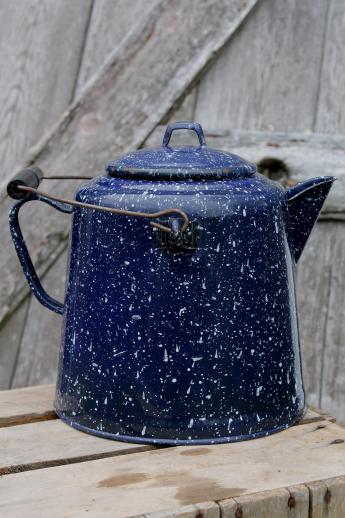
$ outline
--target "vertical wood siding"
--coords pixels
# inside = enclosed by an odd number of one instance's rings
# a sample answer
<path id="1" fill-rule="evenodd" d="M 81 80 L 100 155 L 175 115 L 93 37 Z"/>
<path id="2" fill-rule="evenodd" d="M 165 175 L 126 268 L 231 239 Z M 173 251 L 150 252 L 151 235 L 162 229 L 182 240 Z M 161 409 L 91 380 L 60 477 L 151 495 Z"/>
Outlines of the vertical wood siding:
<path id="1" fill-rule="evenodd" d="M 315 124 L 313 129 L 318 132 L 331 133 L 345 133 L 345 104 L 344 100 L 345 78 L 345 4 L 343 0 L 330 0 L 327 16 L 327 23 L 325 31 L 322 66 L 320 73 L 318 105 L 315 115 Z"/>
<path id="2" fill-rule="evenodd" d="M 80 59 L 92 3 L 92 0 L 61 0 L 57 2 L 53 0 L 17 0 L 13 2 L 1 0 L 0 5 L 0 135 L 0 153 L 1 159 L 0 184 L 10 177 L 27 154 L 29 149 L 56 120 L 67 107 L 73 97 L 79 69 Z M 15 314 L 4 323 L 0 330 L 0 388 L 6 388 L 12 385 L 15 367 L 19 356 L 22 339 L 26 332 L 26 324 L 30 315 L 30 308 L 32 301 L 31 295 L 20 307 Z M 0 290 L 12 281 L 8 278 L 1 281 Z M 7 214 L 1 215 L 2 225 L 6 224 Z M 36 325 L 40 324 L 47 316 L 42 316 L 37 320 Z M 13 248 L 13 261 L 17 260 Z"/>
<path id="3" fill-rule="evenodd" d="M 95 0 L 88 2 L 79 0 L 79 17 L 84 21 L 77 27 L 72 22 L 70 29 L 70 41 L 63 29 L 62 21 L 67 24 L 78 15 L 75 11 L 77 2 L 73 6 L 72 12 L 69 5 L 55 3 L 58 14 L 55 28 L 53 19 L 47 29 L 47 35 L 60 31 L 62 42 L 66 38 L 65 44 L 70 46 L 66 49 L 56 49 L 56 53 L 69 54 L 75 65 L 73 70 L 65 68 L 63 60 L 58 60 L 58 65 L 68 77 L 67 83 L 59 85 L 64 97 L 58 109 L 43 121 L 43 126 L 38 129 L 35 140 L 31 140 L 20 151 L 21 157 L 38 138 L 44 130 L 48 128 L 64 110 L 103 63 L 108 55 L 122 40 L 137 22 L 147 9 L 145 3 L 138 0 L 127 1 L 123 0 Z M 0 331 L 0 362 L 4 367 L 5 374 L 0 377 L 0 388 L 19 387 L 55 381 L 60 340 L 61 317 L 43 309 L 34 296 L 30 294 L 22 309 L 11 318 Z M 62 255 L 50 269 L 43 280 L 47 290 L 62 301 L 64 293 L 67 256 L 66 249 Z M 50 46 L 47 50 L 46 59 L 54 59 Z M 14 23 L 18 23 L 19 13 L 13 12 Z M 60 71 L 56 66 L 52 76 L 57 76 Z M 24 3 L 21 9 L 27 9 L 30 3 Z M 47 110 L 49 102 L 41 106 Z M 151 8 L 159 0 L 154 0 L 151 4 Z M 41 54 L 35 58 L 41 61 Z M 48 209 L 44 206 L 42 215 Z M 12 342 L 9 350 L 8 340 Z M 49 90 L 49 83 L 44 86 Z"/>
<path id="4" fill-rule="evenodd" d="M 226 127 L 262 130 L 340 133 L 345 131 L 345 105 L 342 100 L 345 77 L 345 3 L 341 0 L 265 0 L 243 25 L 194 89 L 171 116 L 171 120 L 196 119 L 208 130 Z M 74 92 L 78 95 L 85 83 L 126 35 L 145 9 L 145 3 L 138 0 L 95 0 L 87 5 L 83 2 L 54 3 L 55 16 L 44 14 L 49 19 L 45 35 L 40 35 L 37 47 L 47 47 L 47 56 L 68 54 L 67 63 L 50 63 L 50 74 L 64 84 L 63 93 L 54 91 L 51 83 L 44 83 L 44 70 L 39 73 L 45 90 L 28 108 L 24 99 L 31 98 L 36 81 L 25 85 L 31 92 L 20 94 L 23 106 L 17 100 L 10 103 L 14 111 L 9 116 L 6 96 L 0 95 L 0 108 L 8 121 L 8 129 L 0 140 L 0 149 L 8 142 L 5 155 L 13 164 L 66 106 Z M 318 224 L 307 246 L 298 271 L 298 296 L 305 382 L 310 403 L 321 406 L 345 420 L 345 362 L 343 353 L 345 330 L 344 306 L 345 294 L 345 223 L 326 221 Z M 0 331 L 0 388 L 53 381 L 55 376 L 57 352 L 59 346 L 60 318 L 44 310 L 30 297 Z M 60 299 L 63 295 L 65 254 L 46 274 L 45 282 Z M 13 96 L 20 78 L 14 70 L 11 88 L 0 75 L 0 85 Z M 41 110 L 33 135 L 28 130 L 36 105 Z M 18 14 L 8 15 L 8 26 L 19 27 Z M 18 50 L 18 70 L 24 69 L 24 49 Z M 42 62 L 42 49 L 35 49 L 32 60 Z M 24 127 L 24 134 L 13 140 L 13 133 L 19 125 Z M 55 34 L 55 54 L 45 39 Z M 9 3 L 0 2 L 0 12 L 7 13 Z M 40 1 L 31 2 L 40 14 L 43 8 Z M 18 0 L 15 6 L 24 9 L 27 2 Z M 0 32 L 4 42 L 10 37 Z M 7 61 L 1 52 L 0 63 Z M 63 74 L 69 75 L 64 83 Z M 5 22 L 2 14 L 0 24 Z"/>
<path id="5" fill-rule="evenodd" d="M 53 124 L 71 101 L 79 68 L 80 53 L 82 48 L 92 0 L 39 0 L 18 0 L 12 1 L 0 0 L 0 9 L 0 151 L 1 161 L 0 182 L 12 175 L 14 169 L 27 153 L 29 147 L 35 144 L 49 126 Z"/>
<path id="6" fill-rule="evenodd" d="M 196 119 L 209 128 L 233 127 L 239 129 L 282 131 L 311 131 L 313 126 L 322 56 L 323 39 L 322 35 L 326 24 L 327 0 L 265 0 L 259 7 L 256 13 L 247 20 L 202 81 L 199 89 L 195 115 Z"/>

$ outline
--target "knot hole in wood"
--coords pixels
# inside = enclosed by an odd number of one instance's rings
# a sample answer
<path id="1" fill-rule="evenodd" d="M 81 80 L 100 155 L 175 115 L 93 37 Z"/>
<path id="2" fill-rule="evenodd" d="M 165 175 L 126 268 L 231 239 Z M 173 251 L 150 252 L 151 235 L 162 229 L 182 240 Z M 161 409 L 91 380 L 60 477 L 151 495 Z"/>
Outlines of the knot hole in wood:
<path id="1" fill-rule="evenodd" d="M 265 157 L 259 161 L 257 165 L 259 172 L 265 176 L 270 179 L 278 182 L 284 185 L 289 181 L 290 173 L 287 164 L 283 160 L 273 157 Z"/>

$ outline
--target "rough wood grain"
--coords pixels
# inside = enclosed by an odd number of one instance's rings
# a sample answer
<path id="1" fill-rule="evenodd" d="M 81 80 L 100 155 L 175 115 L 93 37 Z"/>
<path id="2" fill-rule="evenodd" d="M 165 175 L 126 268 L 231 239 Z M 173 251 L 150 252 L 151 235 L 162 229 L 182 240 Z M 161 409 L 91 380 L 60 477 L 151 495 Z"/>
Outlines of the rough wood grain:
<path id="1" fill-rule="evenodd" d="M 12 426 L 20 424 L 52 419 L 56 418 L 53 408 L 53 403 L 55 388 L 53 385 L 44 385 L 36 387 L 25 388 L 14 390 L 5 390 L 0 392 L 0 427 Z"/>
<path id="2" fill-rule="evenodd" d="M 343 99 L 343 94 L 345 79 L 345 4 L 342 0 L 329 0 L 329 8 L 325 38 L 325 45 L 319 87 L 319 95 L 314 130 L 319 132 L 340 133 L 345 133 L 345 109 Z"/>
<path id="3" fill-rule="evenodd" d="M 148 445 L 132 444 L 124 443 L 103 439 L 75 430 L 58 419 L 43 421 L 9 427 L 0 429 L 0 475 L 71 463 L 82 462 L 88 460 L 154 449 L 158 447 Z M 319 414 L 310 411 L 300 424 L 313 422 L 326 421 Z"/>
<path id="4" fill-rule="evenodd" d="M 327 489 L 325 496 L 325 500 L 328 505 L 327 513 L 329 514 L 325 513 L 324 517 L 333 517 L 331 516 L 340 517 L 345 516 L 345 477 L 339 477 L 334 479 L 326 480 L 325 482 Z"/>
<path id="5" fill-rule="evenodd" d="M 323 0 L 266 0 L 246 22 L 207 73 L 200 86 L 196 110 L 196 117 L 201 123 L 213 128 L 229 125 L 233 128 L 287 131 L 310 131 L 313 127 L 318 91 L 318 83 L 322 58 L 323 44 L 322 36 L 326 22 L 327 1 Z"/>
<path id="6" fill-rule="evenodd" d="M 29 296 L 11 317 L 3 325 L 0 330 L 0 391 L 9 388 L 11 384 L 14 372 L 16 361 L 19 353 L 19 349 L 26 323 L 29 301 Z"/>
<path id="7" fill-rule="evenodd" d="M 181 507 L 177 507 L 172 509 L 163 510 L 146 513 L 144 515 L 140 515 L 130 518 L 202 518 L 220 518 L 220 508 L 216 502 L 204 502 Z"/>
<path id="8" fill-rule="evenodd" d="M 228 125 L 221 128 L 204 127 L 207 143 L 211 147 L 222 149 L 236 153 L 248 160 L 258 163 L 268 157 L 280 160 L 287 166 L 291 180 L 301 181 L 315 176 L 332 175 L 337 178 L 323 209 L 323 214 L 329 218 L 344 218 L 345 208 L 345 136 L 339 135 L 307 134 L 303 133 L 263 132 L 239 130 L 231 130 Z M 165 127 L 158 126 L 145 143 L 147 147 L 153 147 L 161 145 Z M 183 137 L 188 144 L 195 145 L 195 137 L 191 131 Z"/>
<path id="9" fill-rule="evenodd" d="M 17 342 L 12 344 L 11 348 L 2 349 L 0 345 L 0 388 L 16 387 L 46 383 L 54 381 L 56 374 L 57 349 L 60 339 L 61 319 L 55 315 L 43 310 L 31 294 L 26 303 L 31 306 L 26 324 L 23 320 L 23 310 L 10 317 L 4 330 L 0 330 L 0 344 L 12 341 L 19 335 Z M 56 116 L 61 114 L 74 95 L 78 95 L 86 82 L 98 69 L 104 62 L 109 53 L 115 48 L 138 21 L 142 13 L 147 10 L 147 4 L 137 0 L 126 1 L 122 0 L 102 0 L 91 2 L 84 2 L 82 20 L 85 26 L 84 31 L 85 35 L 81 34 L 75 35 L 75 40 L 71 41 L 72 51 L 71 56 L 75 56 L 76 69 L 69 74 L 64 89 L 61 89 L 61 102 L 60 111 L 47 112 L 47 121 L 40 121 L 43 125 L 40 129 L 42 133 L 45 128 L 44 124 L 51 124 Z M 52 268 L 58 285 L 64 285 L 65 273 L 62 268 L 54 264 Z M 72 9 L 65 10 L 65 5 L 63 1 L 60 5 L 61 16 L 56 17 L 55 22 L 60 25 L 62 13 L 68 14 Z M 16 138 L 22 137 L 24 133 L 31 130 L 31 125 L 25 125 L 22 129 L 16 133 Z M 19 24 L 20 12 L 18 8 L 12 14 L 13 22 Z M 24 102 L 24 106 L 16 106 L 22 116 L 28 108 Z M 48 66 L 61 68 L 61 61 L 57 60 Z M 11 60 L 14 49 L 6 55 L 6 63 Z M 39 54 L 52 49 L 48 49 L 38 50 Z M 80 50 L 80 42 L 84 38 L 85 42 Z M 49 291 L 52 288 L 49 274 Z M 22 155 L 26 154 L 27 150 L 23 148 Z M 20 353 L 17 363 L 17 356 L 20 347 Z M 90 22 L 86 19 L 86 15 L 90 17 Z M 67 41 L 71 34 L 67 33 Z M 30 137 L 36 136 L 34 131 Z M 51 261 L 45 266 L 50 267 Z M 77 66 L 80 56 L 80 66 Z M 49 84 L 42 86 L 49 88 Z M 57 280 L 60 274 L 61 280 Z M 58 296 L 61 296 L 61 288 Z"/>
<path id="10" fill-rule="evenodd" d="M 287 512 L 287 518 L 309 518 L 309 493 L 308 489 L 305 485 L 299 484 L 301 485 L 291 486 L 287 488 L 290 495 L 287 504 L 288 507 Z"/>
<path id="11" fill-rule="evenodd" d="M 0 151 L 1 161 L 0 184 L 12 174 L 27 154 L 29 149 L 56 120 L 66 108 L 72 98 L 79 67 L 79 63 L 92 0 L 77 0 L 73 3 L 66 0 L 59 2 L 38 0 L 9 2 L 1 0 L 0 5 L 0 114 L 1 118 L 0 135 Z M 0 388 L 6 388 L 10 386 L 22 335 L 25 333 L 25 314 L 27 307 L 22 306 L 7 319 L 6 324 L 0 331 Z M 0 293 L 11 293 L 14 286 L 12 276 L 1 275 Z M 59 235 L 46 235 L 52 250 L 60 246 Z M 1 211 L 2 231 L 7 233 L 7 209 Z M 6 251 L 11 261 L 17 261 L 13 247 L 9 246 Z M 48 267 L 55 258 L 54 252 L 44 267 Z M 9 315 L 6 305 L 0 309 L 0 313 Z M 21 302 L 13 300 L 12 311 Z M 29 296 L 24 306 L 29 304 Z M 4 254 L 1 253 L 0 265 Z"/>
<path id="12" fill-rule="evenodd" d="M 119 455 L 130 453 L 155 449 L 154 446 L 113 441 L 97 437 L 75 430 L 58 419 L 44 421 L 8 427 L 0 429 L 0 475 L 8 474 L 54 466 Z"/>
<path id="13" fill-rule="evenodd" d="M 202 518 L 220 518 L 220 512 L 218 504 L 215 502 L 203 502 L 196 504 L 186 505 L 182 507 L 175 507 L 172 509 L 163 509 L 159 511 L 154 511 L 150 513 L 141 514 L 136 516 L 131 516 L 131 518 Z"/>
<path id="14" fill-rule="evenodd" d="M 229 499 L 221 500 L 219 503 L 220 512 L 221 518 L 236 518 L 242 514 L 243 517 L 243 513 L 239 505 L 235 499 L 233 498 L 227 498 Z M 237 512 L 237 517 L 236 515 Z"/>
<path id="15" fill-rule="evenodd" d="M 197 97 L 197 92 L 198 86 L 196 85 L 192 90 L 185 95 L 185 97 L 175 104 L 172 109 L 162 121 L 162 125 L 166 125 L 178 121 L 194 121 L 195 105 Z M 174 145 L 178 145 L 179 141 L 183 146 L 185 143 L 185 135 L 182 136 L 184 137 L 176 140 L 172 140 L 185 132 L 181 131 L 175 131 L 172 135 L 170 142 Z"/>
<path id="16" fill-rule="evenodd" d="M 344 475 L 345 466 L 344 445 L 345 430 L 326 421 L 324 429 L 312 424 L 301 425 L 261 439 L 228 445 L 170 448 L 92 461 L 14 474 L 1 478 L 1 512 L 14 518 L 23 515 L 37 518 L 48 515 L 53 518 L 65 514 L 72 517 L 87 512 L 90 517 L 109 516 L 110 509 L 113 516 L 130 516 L 188 505 L 207 500 L 216 501 L 295 485 Z"/>
<path id="17" fill-rule="evenodd" d="M 265 492 L 242 496 L 219 502 L 222 518 L 236 518 L 241 515 L 245 518 L 308 518 L 309 502 L 309 494 L 306 486 L 300 485 L 287 489 L 283 488 Z"/>
<path id="18" fill-rule="evenodd" d="M 328 503 L 324 500 L 327 492 L 327 487 L 324 481 L 315 481 L 307 485 L 310 495 L 310 518 L 324 518 L 325 514 L 324 511 L 328 512 L 327 511 Z"/>
<path id="19" fill-rule="evenodd" d="M 56 420 L 14 426 L 0 429 L 0 475 L 4 475 L 62 465 L 83 462 L 103 458 L 158 449 L 158 446 L 116 442 L 104 439 L 80 432 L 55 419 Z"/>
<path id="20" fill-rule="evenodd" d="M 321 418 L 329 420 L 331 422 L 337 422 L 337 424 L 340 424 L 333 415 L 329 414 L 330 413 L 326 410 L 320 409 L 312 405 L 310 405 L 304 417 L 306 418 L 311 414 L 316 414 Z"/>
<path id="21" fill-rule="evenodd" d="M 218 500 L 218 495 L 227 490 L 229 468 L 224 470 L 224 482 L 215 481 L 212 469 L 215 463 L 218 476 L 222 473 L 218 457 L 222 458 L 225 452 L 230 455 L 233 468 L 229 471 L 235 475 L 242 462 L 237 459 L 241 452 L 248 454 L 244 460 L 246 464 L 243 469 L 251 472 L 248 462 L 257 463 L 260 455 L 272 450 L 272 455 L 279 450 L 278 442 L 274 441 L 275 446 L 269 447 L 260 440 L 250 442 L 256 444 L 251 455 L 246 445 L 250 447 L 250 443 L 239 443 L 232 445 L 180 448 L 171 448 L 176 451 L 168 462 L 164 463 L 160 457 L 148 457 L 144 466 L 157 463 L 161 474 L 161 484 L 149 483 L 146 491 L 152 492 L 152 486 L 156 487 L 158 494 L 153 489 L 151 512 L 143 513 L 143 508 L 138 504 L 141 513 L 139 518 L 166 518 L 172 516 L 187 518 L 196 518 L 201 515 L 210 518 L 231 516 L 237 518 L 241 510 L 243 516 L 261 518 L 272 516 L 269 512 L 274 508 L 277 517 L 302 518 L 308 499 L 308 489 L 304 486 L 296 486 L 285 489 L 275 489 L 264 494 L 258 493 L 248 495 L 244 497 L 235 495 L 218 504 L 213 501 L 198 503 L 198 499 L 204 500 L 205 495 Z M 17 425 L 0 429 L 0 474 L 12 477 L 14 473 L 36 470 L 47 472 L 46 468 L 61 467 L 60 477 L 65 478 L 63 465 L 83 462 L 87 468 L 92 468 L 91 460 L 145 452 L 154 449 L 158 452 L 156 447 L 110 441 L 98 438 L 75 430 L 58 420 L 19 424 L 23 419 L 23 415 L 18 418 L 23 409 L 23 404 L 33 414 L 42 416 L 51 407 L 53 396 L 52 385 L 27 389 L 21 389 L 0 392 L 0 416 L 5 416 L 8 421 L 8 409 L 17 415 Z M 298 449 L 310 442 L 309 435 L 313 442 L 315 433 L 319 433 L 316 443 L 325 446 L 334 440 L 333 431 L 330 439 L 328 426 L 332 426 L 329 421 L 324 421 L 318 410 L 309 410 L 297 428 L 303 430 L 292 439 Z M 129 468 L 121 469 L 122 476 L 111 476 L 109 484 L 100 483 L 96 486 L 123 489 L 123 502 L 127 502 L 127 490 L 140 481 L 136 479 L 137 473 L 132 476 L 128 471 L 135 470 L 136 463 L 129 462 Z M 165 511 L 153 509 L 161 509 L 161 493 L 164 486 L 175 486 L 178 478 L 186 482 L 187 493 L 175 494 L 173 506 L 168 507 Z M 342 487 L 337 480 L 327 480 L 327 487 L 332 488 L 333 506 L 342 497 Z M 40 503 L 25 500 L 32 508 L 33 516 L 39 513 Z M 82 505 L 68 516 L 80 516 L 81 509 L 90 512 L 89 505 Z M 271 436 L 284 442 L 284 449 L 289 431 Z M 191 478 L 185 465 L 193 471 L 194 458 L 200 465 L 195 468 L 196 479 Z M 170 473 L 166 472 L 167 466 L 174 466 L 177 462 L 176 470 Z M 231 484 L 231 491 L 239 494 L 243 491 Z M 109 507 L 105 506 L 104 513 L 111 509 L 114 513 L 114 507 L 109 499 Z M 282 463 L 277 472 L 290 470 Z M 188 498 L 192 503 L 180 507 L 182 498 L 186 503 Z M 98 513 L 97 508 L 92 516 L 103 516 L 102 512 Z M 206 465 L 208 469 L 205 475 L 201 465 Z M 52 503 L 53 494 L 47 498 Z M 268 474 L 268 481 L 275 477 Z M 142 481 L 153 479 L 145 476 Z M 180 466 L 181 454 L 184 466 Z M 342 439 L 338 439 L 338 445 L 342 444 Z M 4 486 L 0 482 L 0 493 Z M 211 452 L 214 460 L 208 457 Z M 343 429 L 336 427 L 335 432 Z M 276 471 L 273 465 L 272 474 Z"/>
<path id="22" fill-rule="evenodd" d="M 344 305 L 345 299 L 345 223 L 334 223 L 328 237 L 330 248 L 331 257 L 328 265 L 329 271 L 329 297 L 327 309 L 327 324 L 325 328 L 325 332 L 323 346 L 323 369 L 319 405 L 333 413 L 341 420 L 345 420 L 345 357 L 344 353 L 345 347 L 345 309 Z"/>
<path id="23" fill-rule="evenodd" d="M 303 417 L 302 418 L 296 425 L 304 424 L 321 421 L 327 420 L 331 422 L 336 422 L 336 418 L 331 415 L 327 412 L 316 408 L 312 406 L 311 406 L 309 407 L 308 407 Z"/>
<path id="24" fill-rule="evenodd" d="M 29 413 L 36 413 L 38 414 L 51 412 L 53 408 L 53 402 L 55 387 L 52 383 L 48 385 L 40 385 L 24 389 L 4 390 L 0 391 L 0 417 L 2 416 L 7 419 L 12 417 L 14 418 L 19 414 L 25 414 L 27 409 Z M 334 421 L 334 418 L 322 410 L 312 407 L 307 409 L 303 417 L 298 424 L 305 424 L 325 420 Z M 30 401 L 28 408 L 24 406 Z M 11 412 L 11 405 L 13 406 L 12 415 Z M 21 424 L 17 422 L 14 424 Z"/>
<path id="25" fill-rule="evenodd" d="M 308 404 L 321 406 L 321 389 L 324 372 L 324 361 L 334 363 L 332 358 L 324 356 L 325 340 L 328 325 L 331 272 L 333 261 L 332 243 L 337 226 L 334 222 L 326 221 L 316 225 L 303 253 L 297 271 L 296 282 L 300 337 L 301 343 L 303 375 Z M 344 312 L 341 305 L 337 312 Z M 340 224 L 345 227 L 344 223 Z"/>
<path id="26" fill-rule="evenodd" d="M 60 346 L 61 334 L 62 316 L 44 309 L 35 297 L 31 296 L 30 301 L 25 328 L 25 332 L 21 340 L 19 354 L 15 365 L 11 388 L 16 388 L 55 382 L 57 373 L 58 355 Z M 62 254 L 54 265 L 48 272 L 43 280 L 43 284 L 49 293 L 58 300 L 63 301 L 65 292 L 66 262 L 66 254 Z"/>
<path id="27" fill-rule="evenodd" d="M 88 81 L 98 70 L 103 64 L 108 55 L 115 49 L 128 34 L 137 23 L 140 23 L 141 17 L 160 0 L 150 0 L 149 4 L 140 0 L 94 0 L 93 6 L 81 61 L 77 84 L 76 93 L 78 95 Z"/>
<path id="28" fill-rule="evenodd" d="M 1 164 L 0 181 L 13 174 L 13 168 L 23 161 L 29 147 L 36 143 L 43 133 L 61 114 L 71 100 L 78 70 L 80 56 L 91 0 L 61 0 L 57 2 L 50 0 L 43 1 L 39 0 L 18 0 L 14 2 L 0 1 L 0 93 L 0 148 Z"/>
<path id="29" fill-rule="evenodd" d="M 0 376 L 0 387 L 4 388 L 26 386 L 54 382 L 57 370 L 57 351 L 60 343 L 61 325 L 61 318 L 54 314 L 43 310 L 31 294 L 28 299 L 30 303 L 30 309 L 24 331 L 23 339 L 10 349 L 13 355 L 6 354 L 0 349 L 0 365 L 9 375 Z M 94 2 L 86 35 L 74 94 L 78 95 L 87 81 L 98 69 L 104 62 L 109 53 L 116 47 L 131 29 L 138 22 L 143 11 L 147 9 L 147 5 L 138 0 L 124 1 L 103 0 Z M 46 278 L 49 292 L 56 291 L 56 297 L 62 299 L 65 280 L 65 267 L 67 252 L 64 252 L 64 257 L 53 264 Z M 7 341 L 9 332 L 13 338 L 18 328 L 18 324 L 21 320 L 23 311 L 18 316 L 16 311 L 7 326 L 8 331 L 6 335 L 0 331 L 0 342 Z M 14 352 L 21 348 L 17 362 Z M 73 52 L 78 51 L 73 44 Z M 63 107 L 71 100 L 71 95 Z"/>
<path id="30" fill-rule="evenodd" d="M 339 518 L 345 516 L 345 477 L 339 477 L 329 480 L 316 481 L 307 485 L 310 493 L 310 512 L 309 517 L 312 518 L 332 518 L 330 517 Z"/>
<path id="31" fill-rule="evenodd" d="M 235 0 L 230 4 L 225 0 L 220 0 L 216 3 L 210 0 L 187 2 L 177 0 L 173 2 L 164 1 L 147 13 L 142 20 L 110 57 L 105 66 L 67 113 L 48 137 L 34 151 L 32 157 L 49 174 L 81 172 L 85 174 L 93 174 L 103 168 L 104 164 L 115 155 L 140 145 L 150 132 L 228 40 L 257 2 L 257 0 Z M 7 229 L 1 228 L 0 235 L 4 251 L 0 260 L 3 277 L 11 279 L 12 290 L 5 286 L 0 295 L 0 305 L 3 319 L 28 292 L 18 262 L 14 262 Z M 53 248 L 46 235 L 62 236 L 67 229 L 62 217 L 57 217 L 52 210 L 41 219 L 38 233 L 35 225 L 28 229 L 27 240 L 32 243 L 34 262 L 42 254 L 47 260 Z M 51 182 L 48 187 L 57 194 L 72 195 L 75 189 L 75 182 Z M 38 220 L 39 214 L 36 205 L 26 211 L 28 221 Z M 4 211 L 9 204 L 9 200 L 2 200 L 0 210 Z M 195 13 L 193 17 L 189 16 L 192 6 Z M 42 243 L 42 235 L 49 242 Z"/>

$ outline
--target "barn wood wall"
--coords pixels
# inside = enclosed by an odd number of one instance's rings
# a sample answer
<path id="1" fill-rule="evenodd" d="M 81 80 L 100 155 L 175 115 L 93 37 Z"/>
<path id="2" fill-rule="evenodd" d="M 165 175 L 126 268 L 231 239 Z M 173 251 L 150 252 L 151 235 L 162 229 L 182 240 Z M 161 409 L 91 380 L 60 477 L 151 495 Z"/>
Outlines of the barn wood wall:
<path id="1" fill-rule="evenodd" d="M 209 131 L 226 127 L 261 130 L 345 133 L 345 107 L 339 98 L 344 80 L 345 39 L 344 35 L 345 5 L 341 0 L 265 0 L 243 25 L 198 84 L 171 116 L 172 119 L 196 119 Z M 101 0 L 54 4 L 55 16 L 39 2 L 16 2 L 16 9 L 29 16 L 34 38 L 29 38 L 32 64 L 43 68 L 31 85 L 26 53 L 28 43 L 17 38 L 0 58 L 7 66 L 10 54 L 16 63 L 9 71 L 13 82 L 7 85 L 8 95 L 0 97 L 0 109 L 8 122 L 1 140 L 6 149 L 6 174 L 10 174 L 19 159 L 53 122 L 103 62 L 111 50 L 120 43 L 145 7 L 140 0 L 122 1 Z M 323 221 L 319 223 L 307 246 L 298 271 L 298 291 L 305 383 L 310 402 L 323 407 L 345 419 L 345 367 L 341 352 L 343 344 L 345 277 L 344 222 Z M 0 388 L 15 387 L 54 381 L 60 332 L 60 318 L 41 307 L 30 295 L 0 331 Z M 50 292 L 59 298 L 63 298 L 66 255 L 64 251 L 43 279 Z M 18 12 L 7 13 L 8 4 L 1 0 L 0 9 L 7 14 L 1 17 L 8 33 L 0 33 L 6 42 L 13 30 L 24 33 L 25 24 L 20 25 Z M 59 77 L 60 87 L 54 90 L 46 77 Z M 37 28 L 46 24 L 46 33 L 37 35 Z M 68 57 L 64 60 L 54 59 L 54 55 Z M 75 20 L 72 24 L 65 24 L 66 18 Z M 18 97 L 8 104 L 17 91 Z M 36 89 L 38 81 L 43 92 Z"/>
<path id="2" fill-rule="evenodd" d="M 3 121 L 0 127 L 0 153 L 4 162 L 0 174 L 0 184 L 12 175 L 29 150 L 56 121 L 68 106 L 81 92 L 82 88 L 103 63 L 110 51 L 118 46 L 147 8 L 141 0 L 83 0 L 55 2 L 51 0 L 18 0 L 15 4 L 0 0 L 0 65 L 3 72 L 0 76 L 0 112 Z M 43 310 L 31 293 L 15 312 L 0 327 L 0 389 L 38 384 L 55 379 L 61 320 L 58 315 Z M 66 255 L 66 235 L 47 237 L 61 242 L 57 254 L 56 260 L 43 279 L 43 284 L 53 296 L 61 300 L 64 294 Z M 44 218 L 45 210 L 39 209 L 36 219 Z M 0 282 L 0 290 L 11 280 L 3 278 Z M 30 224 L 23 221 L 23 234 Z M 149 6 L 153 7 L 157 0 L 151 0 Z M 13 249 L 13 261 L 17 260 Z M 7 216 L 2 214 L 2 221 Z"/>

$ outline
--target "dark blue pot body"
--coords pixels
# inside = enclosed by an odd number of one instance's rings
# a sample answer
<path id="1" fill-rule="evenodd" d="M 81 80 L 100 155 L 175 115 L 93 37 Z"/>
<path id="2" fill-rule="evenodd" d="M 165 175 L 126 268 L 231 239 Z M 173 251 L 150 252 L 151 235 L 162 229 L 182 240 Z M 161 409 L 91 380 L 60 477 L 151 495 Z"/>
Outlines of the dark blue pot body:
<path id="1" fill-rule="evenodd" d="M 257 174 L 246 178 L 198 181 L 163 181 L 134 180 L 102 176 L 82 187 L 77 194 L 77 200 L 99 205 L 151 212 L 175 206 L 187 212 L 195 227 L 195 246 L 192 250 L 162 245 L 161 233 L 149 226 L 147 220 L 124 217 L 82 209 L 75 209 L 72 228 L 69 276 L 65 304 L 61 353 L 55 406 L 59 415 L 73 426 L 100 435 L 117 439 L 174 444 L 224 442 L 254 437 L 278 431 L 299 419 L 304 409 L 304 394 L 302 382 L 293 274 L 294 260 L 288 228 L 289 220 L 286 190 Z"/>

